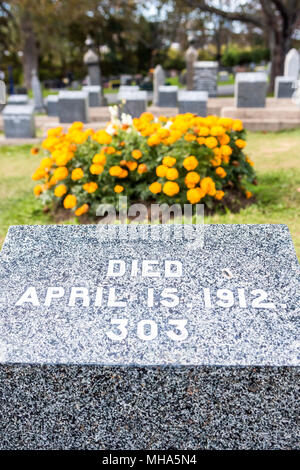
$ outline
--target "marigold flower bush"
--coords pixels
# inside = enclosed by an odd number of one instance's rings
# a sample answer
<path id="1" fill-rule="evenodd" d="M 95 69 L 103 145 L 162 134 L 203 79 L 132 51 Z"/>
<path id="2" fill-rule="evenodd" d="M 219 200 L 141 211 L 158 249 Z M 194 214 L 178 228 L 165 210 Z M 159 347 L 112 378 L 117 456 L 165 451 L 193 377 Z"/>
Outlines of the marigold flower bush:
<path id="1" fill-rule="evenodd" d="M 156 118 L 149 112 L 144 113 L 138 118 L 132 119 L 125 115 L 119 120 L 115 109 L 112 109 L 112 120 L 103 130 L 84 129 L 82 122 L 74 122 L 65 134 L 60 126 L 49 130 L 46 139 L 41 143 L 45 154 L 32 177 L 38 183 L 34 189 L 35 196 L 40 197 L 44 205 L 52 204 L 55 208 L 61 205 L 79 216 L 89 212 L 94 216 L 99 203 L 116 203 L 120 194 L 128 196 L 128 202 L 155 200 L 160 203 L 203 203 L 210 208 L 224 205 L 226 193 L 236 189 L 242 197 L 250 198 L 252 194 L 248 189 L 248 184 L 256 180 L 252 161 L 245 153 L 245 132 L 241 121 L 213 116 L 203 118 L 189 113 L 169 118 L 163 116 Z"/>

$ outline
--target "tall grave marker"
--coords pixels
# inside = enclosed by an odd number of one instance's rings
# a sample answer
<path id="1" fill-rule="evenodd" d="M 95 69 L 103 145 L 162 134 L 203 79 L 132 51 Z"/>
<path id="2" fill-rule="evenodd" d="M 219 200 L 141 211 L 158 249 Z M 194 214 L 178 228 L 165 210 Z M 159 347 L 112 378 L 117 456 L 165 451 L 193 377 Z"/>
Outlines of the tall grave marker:
<path id="1" fill-rule="evenodd" d="M 200 91 L 207 91 L 210 97 L 217 97 L 217 86 L 218 66 L 218 62 L 212 61 L 198 61 L 194 63 L 194 89 Z"/>
<path id="2" fill-rule="evenodd" d="M 1 449 L 284 449 L 299 448 L 297 425 L 299 410 L 299 335 L 300 269 L 287 227 L 282 225 L 219 225 L 189 226 L 190 235 L 183 234 L 181 226 L 65 226 L 22 226 L 10 228 L 0 256 L 0 384 L 2 433 L 0 439 Z"/>
<path id="3" fill-rule="evenodd" d="M 154 105 L 158 105 L 159 101 L 159 88 L 160 86 L 164 86 L 165 82 L 165 78 L 166 78 L 164 70 L 161 65 L 157 65 L 154 70 L 153 83 L 153 103 Z"/>

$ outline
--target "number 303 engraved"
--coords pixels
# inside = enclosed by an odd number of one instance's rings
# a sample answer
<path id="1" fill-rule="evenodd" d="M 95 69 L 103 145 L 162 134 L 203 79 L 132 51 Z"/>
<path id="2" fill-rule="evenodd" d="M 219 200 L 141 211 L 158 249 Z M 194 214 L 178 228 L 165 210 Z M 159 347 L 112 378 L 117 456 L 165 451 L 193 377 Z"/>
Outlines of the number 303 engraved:
<path id="1" fill-rule="evenodd" d="M 150 341 L 156 339 L 158 335 L 158 327 L 157 323 L 153 320 L 149 319 L 145 319 L 138 322 L 136 328 L 136 333 L 138 338 L 144 341 Z M 168 324 L 171 328 L 164 332 L 171 340 L 176 341 L 181 341 L 185 340 L 188 336 L 188 332 L 186 328 L 187 323 L 187 319 L 168 319 Z M 110 323 L 114 329 L 106 332 L 107 337 L 114 341 L 121 341 L 125 339 L 128 335 L 128 319 L 112 318 Z"/>

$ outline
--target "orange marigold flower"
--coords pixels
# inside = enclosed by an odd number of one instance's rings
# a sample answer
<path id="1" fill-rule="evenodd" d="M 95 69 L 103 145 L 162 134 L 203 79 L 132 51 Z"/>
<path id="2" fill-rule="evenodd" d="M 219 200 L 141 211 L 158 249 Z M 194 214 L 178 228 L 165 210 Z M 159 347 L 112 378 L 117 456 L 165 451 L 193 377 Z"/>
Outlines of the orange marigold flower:
<path id="1" fill-rule="evenodd" d="M 196 136 L 194 134 L 188 133 L 187 133 L 184 138 L 187 142 L 191 142 L 196 140 Z"/>
<path id="2" fill-rule="evenodd" d="M 216 191 L 216 192 L 215 196 L 214 196 L 216 200 L 222 200 L 225 194 L 224 191 L 220 190 Z"/>
<path id="3" fill-rule="evenodd" d="M 70 194 L 65 197 L 63 204 L 66 210 L 67 209 L 71 209 L 75 207 L 77 202 L 76 196 Z"/>
<path id="4" fill-rule="evenodd" d="M 254 162 L 247 156 L 246 157 L 246 161 L 250 166 L 254 166 Z"/>
<path id="5" fill-rule="evenodd" d="M 179 174 L 177 169 L 175 168 L 168 168 L 166 172 L 166 177 L 167 179 L 172 181 L 178 178 Z"/>
<path id="6" fill-rule="evenodd" d="M 118 194 L 122 192 L 124 189 L 125 188 L 121 185 L 115 185 L 114 188 L 114 192 Z"/>
<path id="7" fill-rule="evenodd" d="M 68 175 L 68 169 L 65 167 L 60 167 L 54 170 L 53 177 L 58 181 L 65 179 Z"/>
<path id="8" fill-rule="evenodd" d="M 112 176 L 119 177 L 122 173 L 123 169 L 120 166 L 116 165 L 114 166 L 112 166 L 109 170 L 109 174 Z"/>
<path id="9" fill-rule="evenodd" d="M 40 185 L 36 185 L 34 188 L 33 193 L 34 191 L 35 196 L 39 196 L 43 191 L 43 187 Z"/>
<path id="10" fill-rule="evenodd" d="M 88 182 L 83 185 L 83 189 L 89 193 L 93 193 L 97 190 L 98 186 L 99 185 L 95 182 Z"/>
<path id="11" fill-rule="evenodd" d="M 200 185 L 201 189 L 205 192 L 204 193 L 209 195 L 210 196 L 214 196 L 216 193 L 215 183 L 212 179 L 211 177 L 206 177 L 201 180 Z"/>
<path id="12" fill-rule="evenodd" d="M 247 199 L 250 199 L 253 195 L 251 191 L 246 191 L 245 194 Z"/>
<path id="13" fill-rule="evenodd" d="M 189 156 L 184 159 L 183 164 L 184 168 L 189 171 L 194 170 L 198 165 L 198 161 L 195 156 Z"/>
<path id="14" fill-rule="evenodd" d="M 225 170 L 221 167 L 217 167 L 219 168 L 216 168 L 215 173 L 221 178 L 225 178 L 227 174 Z"/>
<path id="15" fill-rule="evenodd" d="M 130 171 L 134 171 L 137 167 L 137 165 L 138 165 L 136 161 L 129 161 L 125 163 L 127 164 L 126 165 Z"/>
<path id="16" fill-rule="evenodd" d="M 185 178 L 185 183 L 188 188 L 193 188 L 197 185 L 200 180 L 200 175 L 196 172 L 192 171 L 188 173 L 187 174 Z"/>
<path id="17" fill-rule="evenodd" d="M 179 185 L 175 182 L 169 181 L 165 183 L 163 187 L 163 192 L 167 195 L 171 197 L 177 194 L 180 190 Z"/>
<path id="18" fill-rule="evenodd" d="M 84 176 L 84 173 L 82 169 L 80 168 L 76 168 L 72 171 L 71 175 L 71 179 L 74 181 L 76 181 L 80 179 Z"/>
<path id="19" fill-rule="evenodd" d="M 224 133 L 224 134 L 218 137 L 219 142 L 221 145 L 225 145 L 229 143 L 230 142 L 230 138 L 228 134 Z"/>
<path id="20" fill-rule="evenodd" d="M 165 177 L 166 175 L 166 174 L 168 167 L 164 165 L 159 165 L 156 169 L 156 175 L 159 177 Z"/>
<path id="21" fill-rule="evenodd" d="M 142 156 L 142 152 L 140 150 L 136 149 L 132 151 L 131 154 L 134 159 L 140 159 Z"/>
<path id="22" fill-rule="evenodd" d="M 149 189 L 153 194 L 157 194 L 161 192 L 162 188 L 162 187 L 161 183 L 157 182 L 152 183 L 149 187 Z"/>
<path id="23" fill-rule="evenodd" d="M 88 212 L 89 208 L 89 205 L 87 204 L 83 204 L 83 205 L 76 209 L 75 214 L 76 216 L 80 216 Z"/>
<path id="24" fill-rule="evenodd" d="M 235 141 L 235 145 L 239 148 L 241 149 L 245 147 L 246 145 L 246 141 L 242 139 L 238 139 Z"/>
<path id="25" fill-rule="evenodd" d="M 137 170 L 139 174 L 142 174 L 148 171 L 148 168 L 146 164 L 141 164 L 138 166 L 138 170 Z"/>
<path id="26" fill-rule="evenodd" d="M 45 158 L 43 158 L 40 163 L 40 168 L 45 169 L 50 169 L 52 167 L 53 161 L 51 158 L 47 157 Z"/>
<path id="27" fill-rule="evenodd" d="M 224 156 L 230 156 L 232 153 L 232 148 L 228 145 L 222 145 L 220 148 L 221 154 Z"/>
<path id="28" fill-rule="evenodd" d="M 196 141 L 200 144 L 198 145 L 202 145 L 205 144 L 206 138 L 204 137 L 200 137 L 196 139 L 198 140 Z"/>
<path id="29" fill-rule="evenodd" d="M 114 147 L 110 146 L 107 146 L 103 148 L 103 152 L 107 154 L 108 155 L 110 155 L 116 152 L 116 149 Z"/>
<path id="30" fill-rule="evenodd" d="M 122 169 L 122 171 L 120 175 L 118 177 L 123 179 L 127 177 L 128 175 L 128 171 L 126 169 Z"/>
<path id="31" fill-rule="evenodd" d="M 108 145 L 110 144 L 112 140 L 112 136 L 109 134 L 104 130 L 99 130 L 93 135 L 93 139 L 97 141 L 100 144 Z"/>
<path id="32" fill-rule="evenodd" d="M 32 178 L 32 180 L 36 181 L 41 179 L 45 177 L 46 173 L 44 169 L 40 168 L 39 168 L 33 173 Z"/>
<path id="33" fill-rule="evenodd" d="M 100 175 L 104 170 L 104 169 L 103 165 L 99 164 L 92 164 L 90 167 L 90 173 L 96 175 Z"/>
<path id="34" fill-rule="evenodd" d="M 210 131 L 209 133 L 209 128 L 205 126 L 201 126 L 198 131 L 198 135 L 201 136 L 205 137 L 209 135 Z"/>
<path id="35" fill-rule="evenodd" d="M 234 121 L 232 125 L 232 130 L 235 131 L 242 131 L 243 129 L 243 124 L 241 120 L 237 119 L 235 120 Z"/>
<path id="36" fill-rule="evenodd" d="M 160 135 L 155 134 L 151 136 L 150 136 L 147 141 L 148 145 L 151 146 L 159 145 L 161 141 L 160 137 L 158 136 Z"/>
<path id="37" fill-rule="evenodd" d="M 174 166 L 176 162 L 176 158 L 169 156 L 165 156 L 163 159 L 162 164 L 170 168 Z"/>
<path id="38" fill-rule="evenodd" d="M 215 148 L 218 144 L 218 140 L 214 137 L 208 137 L 207 139 L 206 137 L 205 144 L 206 146 L 211 149 Z"/>
<path id="39" fill-rule="evenodd" d="M 39 152 L 39 148 L 35 147 L 32 147 L 30 151 L 31 154 L 34 155 L 35 155 Z"/>
<path id="40" fill-rule="evenodd" d="M 63 184 L 58 185 L 54 190 L 54 193 L 56 197 L 61 197 L 65 194 L 67 193 L 67 189 L 65 185 Z"/>
<path id="41" fill-rule="evenodd" d="M 94 155 L 93 160 L 92 158 L 93 163 L 98 164 L 105 165 L 106 163 L 106 156 L 102 153 L 98 153 Z"/>
<path id="42" fill-rule="evenodd" d="M 204 191 L 200 188 L 192 188 L 194 189 L 189 189 L 187 192 L 187 197 L 188 201 L 192 204 L 195 204 L 199 202 L 205 195 Z"/>

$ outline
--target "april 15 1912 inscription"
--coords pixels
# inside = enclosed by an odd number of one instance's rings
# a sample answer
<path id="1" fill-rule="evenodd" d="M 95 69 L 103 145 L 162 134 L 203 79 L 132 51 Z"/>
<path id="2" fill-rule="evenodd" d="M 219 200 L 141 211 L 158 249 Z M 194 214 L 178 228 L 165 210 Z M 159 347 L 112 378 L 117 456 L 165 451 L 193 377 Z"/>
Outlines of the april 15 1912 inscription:
<path id="1" fill-rule="evenodd" d="M 187 251 L 187 241 L 141 239 L 116 241 L 102 240 L 96 226 L 80 227 L 44 227 L 12 227 L 2 253 L 0 268 L 2 289 L 1 302 L 2 333 L 1 352 L 3 359 L 27 362 L 81 363 L 134 364 L 247 364 L 254 360 L 257 364 L 281 364 L 296 360 L 298 347 L 294 324 L 296 311 L 299 307 L 299 273 L 288 230 L 283 226 L 206 226 L 203 247 Z"/>

